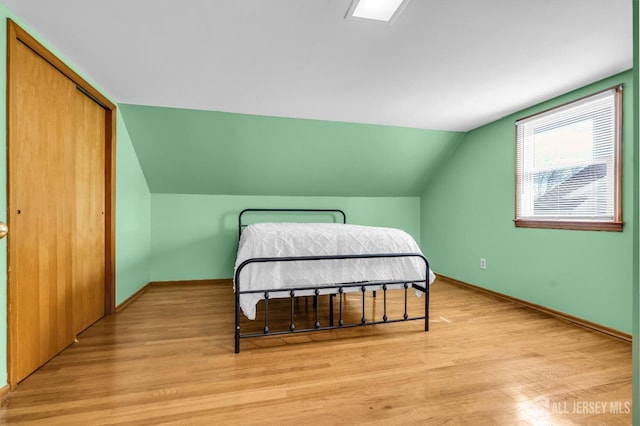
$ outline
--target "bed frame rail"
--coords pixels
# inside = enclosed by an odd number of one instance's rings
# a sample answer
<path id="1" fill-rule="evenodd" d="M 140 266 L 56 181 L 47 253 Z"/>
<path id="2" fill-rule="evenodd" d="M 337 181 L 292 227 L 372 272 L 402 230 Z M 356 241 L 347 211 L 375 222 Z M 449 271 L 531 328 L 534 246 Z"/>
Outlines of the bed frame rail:
<path id="1" fill-rule="evenodd" d="M 390 253 L 388 254 L 369 254 L 321 256 L 271 257 L 249 259 L 240 264 L 236 270 L 235 277 L 235 353 L 240 353 L 240 339 L 306 332 L 318 331 L 395 322 L 419 320 L 424 320 L 424 331 L 429 331 L 429 263 L 425 256 L 419 253 Z M 399 258 L 401 257 L 414 257 L 422 259 L 425 265 L 425 280 L 412 282 L 398 281 L 343 283 L 323 285 L 315 287 L 302 287 L 281 289 L 241 290 L 240 274 L 244 267 L 254 263 L 306 261 L 381 258 Z M 240 297 L 244 294 L 264 294 L 264 324 L 262 333 L 241 333 L 240 322 Z M 288 330 L 274 331 L 269 330 L 269 302 L 272 293 L 281 293 L 288 292 L 290 301 L 290 322 Z M 313 328 L 296 329 L 294 302 L 295 298 L 304 295 L 313 295 L 315 320 Z M 346 324 L 343 318 L 343 295 L 354 290 L 362 294 L 361 318 L 359 322 Z M 397 287 L 399 284 L 404 292 L 404 312 L 401 318 L 390 319 L 387 314 L 387 291 L 391 290 L 390 286 Z M 366 312 L 365 295 L 367 291 L 373 291 L 375 298 L 375 293 L 382 290 L 383 294 L 383 314 L 381 320 L 366 320 Z M 408 312 L 407 293 L 410 288 L 417 289 L 424 293 L 424 315 L 409 317 Z M 317 300 L 317 296 L 329 294 L 330 300 L 328 325 L 322 326 L 319 320 L 319 306 Z M 339 316 L 338 325 L 334 324 L 334 307 L 333 300 L 337 294 L 339 297 Z"/>
<path id="2" fill-rule="evenodd" d="M 344 211 L 339 209 L 297 209 L 275 208 L 249 208 L 241 211 L 238 216 L 238 237 L 239 239 L 244 229 L 249 225 L 243 222 L 243 216 L 248 213 L 257 212 L 289 212 L 293 213 L 297 212 L 302 213 L 336 213 L 342 216 L 342 223 L 346 225 L 346 215 Z"/>

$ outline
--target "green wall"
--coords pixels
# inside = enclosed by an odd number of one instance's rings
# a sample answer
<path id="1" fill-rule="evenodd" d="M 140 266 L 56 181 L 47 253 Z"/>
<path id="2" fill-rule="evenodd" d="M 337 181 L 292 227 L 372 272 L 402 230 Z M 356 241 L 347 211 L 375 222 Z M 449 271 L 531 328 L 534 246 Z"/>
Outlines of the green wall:
<path id="1" fill-rule="evenodd" d="M 151 195 L 136 155 L 126 125 L 118 113 L 117 130 L 116 189 L 116 306 L 140 289 L 150 281 L 151 251 Z"/>
<path id="2" fill-rule="evenodd" d="M 449 153 L 463 134 L 454 132 L 351 123 L 260 116 L 220 112 L 121 104 L 121 110 L 152 193 L 305 196 L 419 196 L 434 169 Z"/>
<path id="3" fill-rule="evenodd" d="M 393 227 L 402 229 L 410 234 L 419 242 L 420 230 L 419 197 L 304 197 L 197 195 L 173 194 L 152 194 L 151 199 L 152 258 L 151 281 L 162 281 L 219 278 L 232 278 L 238 243 L 238 213 L 245 208 L 337 208 L 345 211 L 348 223 L 354 224 Z M 430 250 L 424 249 L 427 256 Z"/>
<path id="4" fill-rule="evenodd" d="M 632 321 L 632 249 L 633 231 L 633 191 L 638 189 L 633 181 L 633 119 L 632 72 L 628 71 L 476 129 L 466 134 L 446 164 L 437 171 L 423 195 L 421 205 L 422 242 L 425 247 L 436 247 L 430 259 L 442 274 L 610 327 L 630 333 Z M 608 87 L 624 82 L 623 179 L 623 218 L 626 222 L 622 233 L 516 228 L 513 223 L 515 198 L 515 120 Z M 479 269 L 479 258 L 486 258 L 487 270 Z"/>
<path id="5" fill-rule="evenodd" d="M 638 0 L 633 1 L 633 28 L 634 62 L 633 70 L 634 88 L 634 115 L 633 119 L 634 127 L 633 143 L 635 150 L 633 166 L 633 178 L 632 185 L 634 189 L 633 211 L 635 212 L 634 221 L 635 231 L 633 235 L 633 309 L 632 323 L 633 335 L 632 349 L 633 365 L 633 424 L 640 425 L 640 192 L 640 84 L 640 4 Z"/>

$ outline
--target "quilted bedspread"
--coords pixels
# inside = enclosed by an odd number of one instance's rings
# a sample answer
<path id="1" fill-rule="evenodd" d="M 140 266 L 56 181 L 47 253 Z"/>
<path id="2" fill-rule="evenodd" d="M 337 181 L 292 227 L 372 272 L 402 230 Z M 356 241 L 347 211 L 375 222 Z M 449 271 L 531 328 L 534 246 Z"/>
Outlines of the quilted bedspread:
<path id="1" fill-rule="evenodd" d="M 247 259 L 265 257 L 311 256 L 396 253 L 422 253 L 414 239 L 407 233 L 399 229 L 328 223 L 260 223 L 247 226 L 241 236 L 235 268 Z M 411 282 L 425 280 L 425 265 L 423 260 L 416 257 L 388 258 L 251 263 L 240 270 L 239 283 L 241 291 L 267 289 L 272 290 L 369 281 L 401 281 Z M 265 297 L 263 293 L 240 295 L 240 305 L 247 318 L 255 319 L 257 302 Z M 270 292 L 270 297 L 288 297 L 288 291 Z M 433 282 L 435 275 L 429 270 L 429 283 Z M 336 290 L 326 290 L 325 294 Z"/>

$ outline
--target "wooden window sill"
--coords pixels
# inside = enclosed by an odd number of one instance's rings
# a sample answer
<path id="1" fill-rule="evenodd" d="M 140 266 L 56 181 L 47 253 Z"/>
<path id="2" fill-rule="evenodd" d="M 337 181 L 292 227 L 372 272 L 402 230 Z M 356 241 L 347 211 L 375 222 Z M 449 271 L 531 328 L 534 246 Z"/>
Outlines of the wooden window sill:
<path id="1" fill-rule="evenodd" d="M 624 222 L 595 222 L 573 221 L 554 221 L 532 220 L 515 219 L 514 223 L 516 227 L 529 228 L 557 229 L 578 230 L 599 231 L 622 232 L 623 228 Z"/>

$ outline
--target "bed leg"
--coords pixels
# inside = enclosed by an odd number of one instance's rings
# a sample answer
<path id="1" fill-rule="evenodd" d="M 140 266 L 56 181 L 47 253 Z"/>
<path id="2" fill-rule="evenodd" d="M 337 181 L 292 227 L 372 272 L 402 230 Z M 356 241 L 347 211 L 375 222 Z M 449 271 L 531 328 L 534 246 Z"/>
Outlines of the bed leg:
<path id="1" fill-rule="evenodd" d="M 237 288 L 236 289 L 236 295 L 235 318 L 235 352 L 237 355 L 240 351 L 240 323 L 239 300 L 239 296 Z"/>
<path id="2" fill-rule="evenodd" d="M 429 331 L 429 301 L 430 303 L 429 297 L 430 289 L 429 285 L 428 280 L 429 279 L 427 278 L 426 285 L 424 293 L 425 299 L 425 327 L 424 325 L 425 332 Z M 427 277 L 428 277 L 428 270 L 427 271 Z"/>
<path id="3" fill-rule="evenodd" d="M 332 328 L 334 325 L 334 302 L 335 294 L 330 294 L 329 297 L 329 324 Z"/>
<path id="4" fill-rule="evenodd" d="M 235 345 L 234 350 L 237 355 L 240 351 L 240 293 L 241 289 L 240 282 L 240 278 L 239 274 L 240 270 L 237 270 L 235 277 L 235 319 Z"/>

